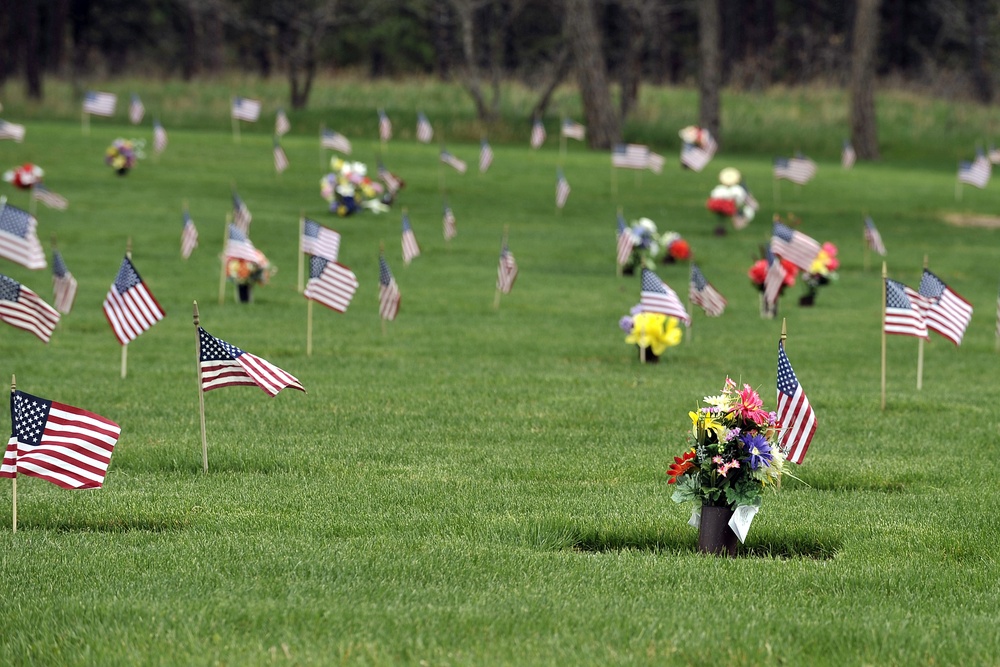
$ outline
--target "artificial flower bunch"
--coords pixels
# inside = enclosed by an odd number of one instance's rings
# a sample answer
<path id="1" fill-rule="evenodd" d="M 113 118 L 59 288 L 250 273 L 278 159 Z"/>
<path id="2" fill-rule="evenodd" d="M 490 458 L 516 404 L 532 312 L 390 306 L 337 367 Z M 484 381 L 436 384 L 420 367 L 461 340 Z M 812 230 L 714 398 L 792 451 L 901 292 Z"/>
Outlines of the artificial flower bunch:
<path id="1" fill-rule="evenodd" d="M 263 254 L 258 252 L 259 262 L 254 262 L 239 258 L 229 258 L 226 264 L 226 275 L 230 280 L 239 285 L 266 285 L 277 270 L 271 265 L 269 261 Z"/>
<path id="2" fill-rule="evenodd" d="M 786 459 L 777 442 L 779 427 L 776 413 L 765 410 L 759 394 L 745 383 L 741 390 L 734 381 L 727 377 L 721 395 L 704 397 L 706 406 L 688 413 L 692 423 L 689 448 L 667 469 L 668 483 L 674 485 L 672 500 L 678 503 L 693 502 L 698 510 L 702 505 L 734 508 L 742 506 L 760 507 L 765 489 L 779 489 Z"/>
<path id="3" fill-rule="evenodd" d="M 712 189 L 706 202 L 706 208 L 714 213 L 721 219 L 731 219 L 734 228 L 738 230 L 746 227 L 754 218 L 759 205 L 744 183 L 742 174 L 736 168 L 728 167 L 721 170 L 719 177 L 719 184 Z M 725 235 L 726 231 L 725 227 L 720 223 L 715 230 L 716 235 Z"/>
<path id="4" fill-rule="evenodd" d="M 394 193 L 368 176 L 367 166 L 360 162 L 350 162 L 334 156 L 331 160 L 331 172 L 321 178 L 320 182 L 321 196 L 330 203 L 330 211 L 341 217 L 346 217 L 364 209 L 379 213 L 387 211 L 394 198 Z M 402 181 L 396 180 L 401 186 Z"/>
<path id="5" fill-rule="evenodd" d="M 37 165 L 30 163 L 26 163 L 22 165 L 6 171 L 3 175 L 3 180 L 10 183 L 20 189 L 30 189 L 35 185 L 42 182 L 44 175 L 44 170 Z"/>
<path id="6" fill-rule="evenodd" d="M 803 306 L 813 306 L 820 287 L 826 285 L 838 278 L 836 271 L 839 267 L 838 250 L 832 242 L 824 242 L 819 253 L 812 263 L 808 272 L 804 272 L 802 278 L 807 287 L 807 293 L 800 298 L 799 304 Z"/>
<path id="7" fill-rule="evenodd" d="M 754 262 L 748 271 L 748 276 L 753 284 L 759 291 L 763 292 L 765 288 L 765 282 L 769 267 L 769 261 L 766 257 L 762 257 Z M 783 293 L 786 288 L 794 285 L 799 270 L 797 266 L 788 260 L 775 257 L 775 261 L 779 261 L 783 274 L 782 286 L 779 293 Z"/>
<path id="8" fill-rule="evenodd" d="M 110 166 L 120 175 L 125 175 L 130 169 L 134 167 L 139 158 L 144 157 L 142 151 L 144 142 L 140 140 L 136 141 L 117 137 L 105 151 L 105 162 Z"/>
<path id="9" fill-rule="evenodd" d="M 670 347 L 678 345 L 682 338 L 682 330 L 677 319 L 658 313 L 646 312 L 638 305 L 631 309 L 630 313 L 620 319 L 619 326 L 627 335 L 625 339 L 626 344 L 637 345 L 640 349 L 640 357 L 646 361 L 656 361 Z"/>
<path id="10" fill-rule="evenodd" d="M 674 232 L 659 233 L 655 222 L 648 218 L 643 217 L 633 223 L 621 233 L 629 233 L 632 238 L 632 252 L 627 262 L 623 267 L 623 271 L 630 274 L 643 267 L 651 270 L 655 270 L 657 262 L 670 263 L 689 259 L 691 254 L 690 246 L 678 233 Z"/>

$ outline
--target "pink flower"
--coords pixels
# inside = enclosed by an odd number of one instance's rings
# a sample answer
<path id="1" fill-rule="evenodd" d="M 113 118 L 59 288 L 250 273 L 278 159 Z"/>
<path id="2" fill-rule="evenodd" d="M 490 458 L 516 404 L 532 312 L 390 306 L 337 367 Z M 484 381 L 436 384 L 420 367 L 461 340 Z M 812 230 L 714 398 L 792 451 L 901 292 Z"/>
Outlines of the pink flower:
<path id="1" fill-rule="evenodd" d="M 732 413 L 740 419 L 749 421 L 759 425 L 767 422 L 769 417 L 769 413 L 762 409 L 763 403 L 761 398 L 748 384 L 744 384 L 744 389 L 737 394 L 738 398 L 738 402 L 733 408 Z"/>

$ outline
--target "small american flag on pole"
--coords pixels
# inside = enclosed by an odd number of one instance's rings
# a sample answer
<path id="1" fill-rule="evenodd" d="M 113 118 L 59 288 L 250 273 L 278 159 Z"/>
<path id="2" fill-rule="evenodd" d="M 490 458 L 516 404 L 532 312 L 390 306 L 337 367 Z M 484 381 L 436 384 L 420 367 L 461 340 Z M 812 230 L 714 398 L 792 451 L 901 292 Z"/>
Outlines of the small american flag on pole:
<path id="1" fill-rule="evenodd" d="M 450 240 L 457 235 L 456 219 L 450 206 L 445 202 L 443 217 L 443 234 L 446 241 Z"/>
<path id="2" fill-rule="evenodd" d="M 379 255 L 379 309 L 380 317 L 384 320 L 394 320 L 398 312 L 400 304 L 400 293 L 391 271 L 383 255 Z"/>
<path id="3" fill-rule="evenodd" d="M 321 134 L 320 143 L 322 148 L 333 150 L 349 155 L 351 154 L 352 148 L 351 142 L 343 135 L 332 130 L 324 129 Z"/>
<path id="4" fill-rule="evenodd" d="M 225 261 L 232 259 L 241 259 L 254 263 L 261 264 L 264 258 L 263 253 L 256 248 L 245 233 L 233 224 L 228 225 L 228 237 L 224 252 Z"/>
<path id="5" fill-rule="evenodd" d="M 50 190 L 40 183 L 36 183 L 32 188 L 32 198 L 44 204 L 48 207 L 58 210 L 66 210 L 68 207 L 68 200 L 64 197 Z"/>
<path id="6" fill-rule="evenodd" d="M 233 224 L 240 230 L 246 234 L 249 233 L 250 225 L 252 221 L 252 215 L 247 206 L 235 190 L 232 194 L 233 206 L 233 210 L 232 214 Z"/>
<path id="7" fill-rule="evenodd" d="M 0 140 L 7 139 L 19 143 L 23 142 L 26 132 L 25 126 L 23 125 L 1 120 L 0 121 Z"/>
<path id="8" fill-rule="evenodd" d="M 15 327 L 30 332 L 44 342 L 48 342 L 60 318 L 59 312 L 46 303 L 36 294 L 13 279 L 4 275 L 0 275 L 0 319 Z"/>
<path id="9" fill-rule="evenodd" d="M 918 289 L 919 293 L 928 303 L 925 313 L 925 320 L 928 329 L 934 331 L 953 342 L 957 346 L 961 344 L 965 332 L 971 320 L 973 308 L 966 300 L 952 290 L 934 274 L 925 268 Z"/>
<path id="10" fill-rule="evenodd" d="M 84 97 L 82 110 L 85 114 L 109 117 L 113 115 L 116 109 L 117 97 L 114 93 L 88 91 Z"/>
<path id="11" fill-rule="evenodd" d="M 399 179 L 392 174 L 384 165 L 380 160 L 377 166 L 378 175 L 385 184 L 390 194 L 395 194 L 400 189 L 401 185 Z"/>
<path id="12" fill-rule="evenodd" d="M 103 310 L 115 336 L 122 345 L 126 345 L 164 318 L 164 312 L 135 269 L 129 257 L 125 256 L 115 280 L 112 284 L 103 305 Z"/>
<path id="13" fill-rule="evenodd" d="M 188 259 L 198 244 L 198 233 L 195 225 L 187 209 L 183 210 L 183 224 L 181 236 L 181 255 L 183 259 Z"/>
<path id="14" fill-rule="evenodd" d="M 984 189 L 990 180 L 991 174 L 991 163 L 984 155 L 981 150 L 977 150 L 977 156 L 974 161 L 970 162 L 966 161 L 960 162 L 958 170 L 958 181 L 964 183 L 972 185 L 980 189 Z"/>
<path id="15" fill-rule="evenodd" d="M 617 215 L 617 262 L 618 266 L 624 266 L 629 260 L 634 248 L 634 238 L 621 213 Z"/>
<path id="16" fill-rule="evenodd" d="M 480 173 L 485 173 L 489 168 L 492 163 L 494 156 L 492 148 L 486 139 L 481 139 L 481 148 L 479 160 L 479 169 Z"/>
<path id="17" fill-rule="evenodd" d="M 727 301 L 706 279 L 698 266 L 692 263 L 689 290 L 689 301 L 701 307 L 706 315 L 713 317 L 719 316 L 724 312 Z"/>
<path id="18" fill-rule="evenodd" d="M 237 120 L 242 120 L 248 122 L 257 122 L 261 111 L 261 101 L 239 97 L 232 98 L 231 111 L 231 117 Z"/>
<path id="19" fill-rule="evenodd" d="M 141 123 L 145 113 L 145 108 L 139 96 L 133 93 L 131 96 L 128 114 L 130 123 L 134 125 Z"/>
<path id="20" fill-rule="evenodd" d="M 337 261 L 339 254 L 339 248 L 342 236 L 337 232 L 322 225 L 310 219 L 306 218 L 303 223 L 303 230 L 300 242 L 300 251 L 307 254 L 320 257 L 332 261 Z"/>
<path id="21" fill-rule="evenodd" d="M 275 122 L 275 134 L 280 137 L 283 136 L 289 132 L 291 128 L 290 122 L 283 108 L 279 108 L 276 113 Z"/>
<path id="22" fill-rule="evenodd" d="M 508 247 L 506 239 L 503 242 L 499 258 L 497 283 L 496 287 L 502 295 L 510 293 L 518 275 L 518 267 L 515 259 Z"/>
<path id="23" fill-rule="evenodd" d="M 433 129 L 431 124 L 423 112 L 419 112 L 417 124 L 416 135 L 417 140 L 425 144 L 430 142 L 433 137 Z"/>
<path id="24" fill-rule="evenodd" d="M 34 270 L 41 269 L 47 266 L 45 255 L 36 233 L 37 220 L 26 211 L 8 204 L 5 197 L 0 197 L 0 256 Z"/>
<path id="25" fill-rule="evenodd" d="M 882 240 L 881 236 L 874 223 L 871 217 L 866 216 L 864 223 L 865 224 L 864 235 L 868 248 L 882 256 L 886 256 L 887 252 Z"/>
<path id="26" fill-rule="evenodd" d="M 686 324 L 690 324 L 690 317 L 675 292 L 668 286 L 651 270 L 643 268 L 641 274 L 640 305 L 645 312 L 658 313 L 677 318 Z"/>
<path id="27" fill-rule="evenodd" d="M 585 137 L 586 128 L 581 124 L 567 118 L 563 120 L 561 128 L 562 136 L 580 141 L 584 141 Z"/>
<path id="28" fill-rule="evenodd" d="M 283 149 L 275 138 L 273 150 L 273 158 L 275 170 L 279 174 L 283 173 L 288 168 L 289 164 L 288 158 Z"/>
<path id="29" fill-rule="evenodd" d="M 199 363 L 202 391 L 205 392 L 227 386 L 258 386 L 272 398 L 284 388 L 290 388 L 305 392 L 304 388 L 295 377 L 267 361 L 213 336 L 199 326 L 198 330 L 200 345 Z"/>
<path id="30" fill-rule="evenodd" d="M 310 261 L 310 277 L 303 292 L 304 296 L 338 312 L 345 313 L 359 285 L 358 281 L 354 273 L 348 268 L 334 261 L 318 256 L 311 256 Z"/>
<path id="31" fill-rule="evenodd" d="M 770 247 L 765 250 L 765 258 L 768 263 L 768 267 L 764 281 L 764 296 L 765 302 L 768 306 L 772 306 L 776 303 L 780 296 L 785 279 L 785 270 L 780 259 L 774 255 Z"/>
<path id="32" fill-rule="evenodd" d="M 570 186 L 561 169 L 557 170 L 556 201 L 556 206 L 560 209 L 564 208 L 571 190 Z"/>
<path id="33" fill-rule="evenodd" d="M 379 133 L 380 141 L 387 142 L 392 138 L 392 125 L 390 120 L 382 108 L 378 110 L 379 122 Z"/>
<path id="34" fill-rule="evenodd" d="M 808 272 L 813 262 L 822 250 L 820 244 L 809 236 L 794 230 L 781 222 L 775 221 L 773 225 L 771 241 L 771 248 L 774 253 L 788 260 L 804 271 Z"/>
<path id="35" fill-rule="evenodd" d="M 803 185 L 807 183 L 815 176 L 817 169 L 816 163 L 806 157 L 800 157 L 786 158 L 780 157 L 774 159 L 773 169 L 774 179 L 787 179 L 799 185 Z"/>
<path id="36" fill-rule="evenodd" d="M 162 153 L 166 148 L 168 144 L 168 137 L 164 128 L 158 119 L 155 119 L 153 127 L 153 149 L 156 154 Z"/>
<path id="37" fill-rule="evenodd" d="M 543 145 L 546 138 L 546 133 L 543 122 L 537 119 L 533 123 L 530 138 L 530 145 L 532 149 L 538 149 Z"/>
<path id="38" fill-rule="evenodd" d="M 857 157 L 856 153 L 850 141 L 844 140 L 843 145 L 841 159 L 842 168 L 847 169 L 851 169 L 855 164 Z"/>
<path id="39" fill-rule="evenodd" d="M 404 212 L 402 220 L 402 232 L 401 237 L 402 257 L 405 265 L 409 265 L 414 258 L 420 255 L 420 250 L 418 245 L 407 213 Z"/>
<path id="40" fill-rule="evenodd" d="M 71 311 L 77 291 L 77 281 L 69 270 L 58 250 L 53 250 L 53 274 L 54 306 L 61 314 L 67 314 Z"/>
<path id="41" fill-rule="evenodd" d="M 696 172 L 701 172 L 712 159 L 717 151 L 718 144 L 707 130 L 703 132 L 703 141 L 702 145 L 685 142 L 682 146 L 680 156 L 681 165 Z"/>
<path id="42" fill-rule="evenodd" d="M 450 166 L 460 173 L 464 174 L 466 172 L 467 168 L 466 162 L 458 158 L 446 150 L 441 150 L 440 157 L 441 162 Z"/>
<path id="43" fill-rule="evenodd" d="M 927 305 L 924 299 L 918 292 L 899 282 L 886 278 L 885 282 L 886 298 L 883 329 L 886 334 L 904 335 L 922 338 L 928 338 L 928 334 L 924 312 Z"/>
<path id="44" fill-rule="evenodd" d="M 11 393 L 10 403 L 12 422 L 12 432 L 0 468 L 0 477 L 12 478 L 22 474 L 43 479 L 65 489 L 96 489 L 103 485 L 114 447 L 120 435 L 121 428 L 115 422 L 89 411 L 38 397 L 17 390 Z"/>
<path id="45" fill-rule="evenodd" d="M 783 341 L 779 341 L 777 375 L 777 416 L 780 427 L 778 442 L 789 461 L 801 465 L 817 426 L 815 414 L 803 389 L 798 381 L 786 355 Z"/>
<path id="46" fill-rule="evenodd" d="M 613 148 L 611 158 L 613 167 L 618 168 L 644 170 L 647 168 L 649 160 L 649 150 L 648 146 L 637 144 L 618 144 Z"/>
<path id="47" fill-rule="evenodd" d="M 661 155 L 651 151 L 650 150 L 647 161 L 647 168 L 655 174 L 660 174 L 665 164 L 665 158 Z"/>

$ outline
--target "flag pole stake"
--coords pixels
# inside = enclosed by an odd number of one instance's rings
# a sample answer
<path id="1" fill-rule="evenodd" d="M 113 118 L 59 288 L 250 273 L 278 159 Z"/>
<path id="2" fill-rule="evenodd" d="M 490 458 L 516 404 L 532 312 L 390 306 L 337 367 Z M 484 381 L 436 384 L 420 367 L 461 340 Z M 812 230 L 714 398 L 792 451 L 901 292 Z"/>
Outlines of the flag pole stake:
<path id="1" fill-rule="evenodd" d="M 886 310 L 886 285 L 887 271 L 886 262 L 882 262 L 882 326 L 881 349 L 881 410 L 885 411 L 886 405 L 886 334 L 885 330 Z"/>
<path id="2" fill-rule="evenodd" d="M 122 345 L 121 363 L 120 374 L 121 379 L 125 379 L 127 376 L 127 362 L 128 342 Z M 130 236 L 127 240 L 126 251 L 126 257 L 131 261 L 132 251 L 132 240 Z"/>
<path id="3" fill-rule="evenodd" d="M 227 244 L 228 234 L 228 228 L 231 221 L 231 216 L 227 213 L 225 220 L 223 240 L 223 250 L 220 256 L 220 273 L 218 297 L 219 305 L 223 305 L 225 296 L 226 266 L 226 259 L 225 252 Z"/>
<path id="4" fill-rule="evenodd" d="M 237 146 L 241 144 L 240 130 L 239 125 L 239 121 L 236 117 L 231 115 L 233 136 L 234 142 Z"/>
<path id="5" fill-rule="evenodd" d="M 299 241 L 298 264 L 298 275 L 297 288 L 300 295 L 304 290 L 304 253 L 302 249 L 302 240 L 304 233 L 304 224 L 305 222 L 304 211 L 301 211 L 299 221 Z"/>
<path id="6" fill-rule="evenodd" d="M 203 470 L 204 474 L 208 472 L 208 456 L 206 428 L 202 372 L 200 360 L 201 355 L 200 322 L 199 311 L 197 301 L 193 301 L 193 323 L 195 328 L 196 348 L 197 387 L 199 399 L 200 429 L 202 448 Z"/>
<path id="7" fill-rule="evenodd" d="M 313 299 L 307 299 L 307 339 L 306 350 L 307 356 L 311 356 L 312 352 L 313 332 Z"/>
<path id="8" fill-rule="evenodd" d="M 918 353 L 917 376 L 917 389 L 918 391 L 922 389 L 922 381 L 924 362 L 924 348 L 925 338 L 918 338 Z M 923 265 L 923 269 L 926 270 L 928 266 L 928 257 L 925 253 Z"/>
<path id="9" fill-rule="evenodd" d="M 12 533 L 17 533 L 17 482 L 16 459 L 16 448 L 15 450 L 15 470 L 14 475 L 12 478 Z M 13 401 L 13 396 L 16 390 L 16 381 L 15 374 L 12 374 L 11 385 L 11 398 Z"/>

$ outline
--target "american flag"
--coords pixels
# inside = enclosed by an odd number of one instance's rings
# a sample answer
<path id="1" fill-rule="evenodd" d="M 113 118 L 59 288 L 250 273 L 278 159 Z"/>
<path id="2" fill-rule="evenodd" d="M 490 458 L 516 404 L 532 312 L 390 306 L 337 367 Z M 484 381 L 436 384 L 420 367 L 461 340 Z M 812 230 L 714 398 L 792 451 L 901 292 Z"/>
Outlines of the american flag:
<path id="1" fill-rule="evenodd" d="M 36 336 L 44 342 L 48 342 L 60 318 L 59 312 L 46 303 L 34 292 L 11 278 L 0 274 L 0 319 L 15 327 L 28 331 Z"/>
<path id="2" fill-rule="evenodd" d="M 24 125 L 14 123 L 2 120 L 0 120 L 0 140 L 7 139 L 12 140 L 18 143 L 22 142 L 25 136 L 26 130 Z"/>
<path id="3" fill-rule="evenodd" d="M 647 168 L 655 174 L 660 174 L 665 164 L 665 158 L 661 155 L 654 152 L 650 151 L 647 162 Z"/>
<path id="4" fill-rule="evenodd" d="M 774 159 L 773 172 L 775 179 L 785 179 L 797 184 L 802 185 L 807 183 L 815 176 L 817 169 L 816 163 L 805 157 L 779 158 Z"/>
<path id="5" fill-rule="evenodd" d="M 194 223 L 188 211 L 185 209 L 183 212 L 183 224 L 181 238 L 181 254 L 183 259 L 188 259 L 198 244 L 198 233 Z"/>
<path id="6" fill-rule="evenodd" d="M 924 314 L 927 304 L 921 295 L 902 283 L 885 278 L 886 301 L 884 315 L 884 332 L 888 334 L 905 335 L 923 338 L 929 338 Z"/>
<path id="7" fill-rule="evenodd" d="M 288 168 L 289 164 L 288 159 L 281 145 L 275 139 L 274 143 L 273 152 L 274 166 L 277 173 L 280 174 Z"/>
<path id="8" fill-rule="evenodd" d="M 775 256 L 770 247 L 766 249 L 765 257 L 768 263 L 768 269 L 765 275 L 764 286 L 764 295 L 765 303 L 772 307 L 776 303 L 781 293 L 785 278 L 785 270 L 780 259 Z"/>
<path id="9" fill-rule="evenodd" d="M 16 207 L 6 204 L 6 197 L 0 197 L 0 256 L 32 269 L 41 269 L 47 266 L 45 255 L 36 233 L 37 220 L 27 212 Z"/>
<path id="10" fill-rule="evenodd" d="M 400 189 L 400 182 L 384 165 L 380 160 L 377 167 L 379 176 L 383 181 L 388 189 L 390 194 L 394 194 Z"/>
<path id="11" fill-rule="evenodd" d="M 845 140 L 843 144 L 841 159 L 842 167 L 845 169 L 851 169 L 855 164 L 857 156 L 855 151 L 852 145 L 849 141 Z"/>
<path id="12" fill-rule="evenodd" d="M 109 117 L 113 115 L 115 111 L 117 100 L 117 96 L 113 93 L 88 91 L 84 96 L 83 105 L 83 112 L 87 114 Z"/>
<path id="13" fill-rule="evenodd" d="M 866 216 L 864 223 L 865 223 L 864 235 L 869 249 L 877 253 L 881 256 L 885 256 L 887 252 L 879 232 L 870 216 Z"/>
<path id="14" fill-rule="evenodd" d="M 145 112 L 145 108 L 140 98 L 137 94 L 132 94 L 131 96 L 128 113 L 131 124 L 138 125 L 143 119 Z"/>
<path id="15" fill-rule="evenodd" d="M 924 269 L 918 290 L 928 303 L 925 313 L 925 319 L 927 328 L 938 333 L 953 342 L 956 346 L 961 344 L 965 332 L 971 320 L 973 308 L 966 300 L 953 291 L 933 273 L 928 270 Z"/>
<path id="16" fill-rule="evenodd" d="M 275 122 L 275 134 L 280 137 L 283 136 L 289 132 L 291 128 L 290 122 L 284 109 L 279 108 L 276 113 Z"/>
<path id="17" fill-rule="evenodd" d="M 261 102 L 256 100 L 239 97 L 235 97 L 232 101 L 231 108 L 231 117 L 235 119 L 250 122 L 256 122 L 259 118 L 261 110 Z"/>
<path id="18" fill-rule="evenodd" d="M 713 137 L 706 132 L 705 146 L 687 143 L 684 144 L 681 149 L 680 158 L 682 165 L 696 172 L 701 172 L 713 158 L 717 150 L 717 144 Z"/>
<path id="19" fill-rule="evenodd" d="M 241 259 L 258 264 L 262 262 L 263 258 L 263 253 L 255 248 L 253 244 L 245 233 L 233 224 L 228 225 L 228 237 L 224 252 L 225 261 L 232 259 Z"/>
<path id="20" fill-rule="evenodd" d="M 379 137 L 382 142 L 386 142 L 390 140 L 392 136 L 392 125 L 390 120 L 382 108 L 378 110 L 379 122 Z"/>
<path id="21" fill-rule="evenodd" d="M 120 426 L 112 421 L 89 411 L 41 398 L 16 390 L 11 395 L 12 432 L 0 469 L 0 477 L 16 477 L 18 473 L 46 480 L 64 489 L 94 489 L 103 486 L 113 449 L 121 432 Z"/>
<path id="22" fill-rule="evenodd" d="M 546 138 L 546 132 L 543 124 L 541 120 L 535 120 L 533 123 L 530 139 L 530 145 L 532 149 L 537 149 L 542 146 Z"/>
<path id="23" fill-rule="evenodd" d="M 446 204 L 444 205 L 443 222 L 443 234 L 446 241 L 452 239 L 457 235 L 456 220 L 451 207 Z"/>
<path id="24" fill-rule="evenodd" d="M 148 289 L 135 269 L 130 259 L 126 256 L 123 260 L 115 280 L 110 288 L 103 305 L 105 315 L 116 337 L 122 345 L 126 345 L 163 318 L 165 314 L 156 300 Z"/>
<path id="25" fill-rule="evenodd" d="M 389 267 L 382 254 L 379 255 L 379 309 L 380 317 L 385 320 L 394 320 L 398 312 L 400 304 L 400 292 Z"/>
<path id="26" fill-rule="evenodd" d="M 249 233 L 250 225 L 252 221 L 252 215 L 245 203 L 235 191 L 232 193 L 233 207 L 233 211 L 232 215 L 233 223 L 237 228 L 246 234 Z"/>
<path id="27" fill-rule="evenodd" d="M 320 142 L 322 148 L 326 148 L 350 155 L 352 150 L 351 142 L 343 135 L 334 131 L 325 129 L 322 130 Z"/>
<path id="28" fill-rule="evenodd" d="M 484 174 L 489 168 L 492 163 L 494 156 L 493 150 L 488 142 L 484 138 L 481 141 L 481 148 L 479 160 L 479 171 Z"/>
<path id="29" fill-rule="evenodd" d="M 310 261 L 310 278 L 305 287 L 304 292 L 305 297 L 316 301 L 338 312 L 345 312 L 353 297 L 359 285 L 358 281 L 354 273 L 348 268 L 334 261 L 318 256 L 311 256 Z"/>
<path id="30" fill-rule="evenodd" d="M 617 144 L 612 151 L 611 159 L 613 168 L 619 168 L 643 170 L 647 168 L 649 160 L 649 150 L 648 146 L 637 144 Z"/>
<path id="31" fill-rule="evenodd" d="M 619 213 L 617 217 L 617 264 L 622 267 L 627 263 L 633 251 L 634 245 L 634 239 L 631 232 L 625 223 L 623 216 Z"/>
<path id="32" fill-rule="evenodd" d="M 518 275 L 518 267 L 515 259 L 508 247 L 506 240 L 504 240 L 499 257 L 497 283 L 496 287 L 501 293 L 506 294 L 510 293 Z"/>
<path id="33" fill-rule="evenodd" d="M 402 220 L 402 232 L 401 236 L 402 256 L 404 264 L 408 265 L 416 257 L 420 255 L 420 250 L 410 223 L 408 214 L 404 213 Z"/>
<path id="34" fill-rule="evenodd" d="M 798 381 L 786 355 L 783 342 L 779 340 L 777 375 L 777 415 L 780 431 L 778 442 L 787 459 L 795 464 L 801 464 L 815 432 L 817 424 L 815 414 L 804 391 Z"/>
<path id="35" fill-rule="evenodd" d="M 560 209 L 564 207 L 568 199 L 571 189 L 561 169 L 557 171 L 556 200 L 556 206 Z"/>
<path id="36" fill-rule="evenodd" d="M 295 377 L 267 361 L 216 337 L 199 327 L 200 355 L 199 363 L 202 392 L 229 386 L 257 386 L 272 397 L 286 387 L 306 392 L 304 388 Z"/>
<path id="37" fill-rule="evenodd" d="M 40 202 L 51 208 L 59 210 L 66 210 L 68 206 L 68 200 L 64 197 L 48 189 L 42 183 L 36 183 L 32 188 L 32 198 L 36 201 Z"/>
<path id="38" fill-rule="evenodd" d="M 433 137 L 433 128 L 423 112 L 419 112 L 416 133 L 417 140 L 423 143 L 429 143 Z"/>
<path id="39" fill-rule="evenodd" d="M 59 251 L 53 249 L 53 277 L 54 303 L 55 309 L 64 314 L 68 314 L 71 310 L 75 299 L 77 288 L 77 281 L 67 267 Z"/>
<path id="40" fill-rule="evenodd" d="M 808 271 L 821 250 L 820 244 L 809 236 L 794 230 L 782 223 L 775 221 L 773 225 L 771 243 L 771 248 L 774 253 L 788 260 L 804 271 Z"/>
<path id="41" fill-rule="evenodd" d="M 153 131 L 153 151 L 158 154 L 163 152 L 166 148 L 168 143 L 168 139 L 166 131 L 158 119 L 154 120 Z"/>
<path id="42" fill-rule="evenodd" d="M 698 266 L 692 263 L 691 270 L 689 292 L 689 301 L 701 307 L 706 315 L 714 317 L 720 315 L 724 312 L 727 301 L 706 279 Z"/>
<path id="43" fill-rule="evenodd" d="M 981 189 L 985 188 L 989 181 L 991 176 L 991 163 L 981 151 L 977 151 L 977 156 L 974 161 L 970 162 L 966 161 L 960 162 L 958 170 L 958 181 L 969 184 Z"/>
<path id="44" fill-rule="evenodd" d="M 641 274 L 640 306 L 647 312 L 658 313 L 677 318 L 686 324 L 690 324 L 690 318 L 683 305 L 674 291 L 668 286 L 651 270 L 643 268 Z"/>
<path id="45" fill-rule="evenodd" d="M 586 128 L 581 124 L 567 118 L 563 120 L 561 130 L 562 136 L 580 141 L 584 141 Z"/>
<path id="46" fill-rule="evenodd" d="M 337 261 L 339 254 L 339 248 L 342 236 L 337 232 L 322 225 L 310 219 L 306 218 L 303 223 L 303 230 L 300 242 L 300 252 L 319 257 L 332 261 Z"/>
<path id="47" fill-rule="evenodd" d="M 993 146 L 992 145 L 988 151 L 987 156 L 991 164 L 996 164 L 1000 163 L 1000 150 Z"/>
<path id="48" fill-rule="evenodd" d="M 441 162 L 450 166 L 460 173 L 465 174 L 467 167 L 466 163 L 449 152 L 443 149 L 440 154 Z"/>

